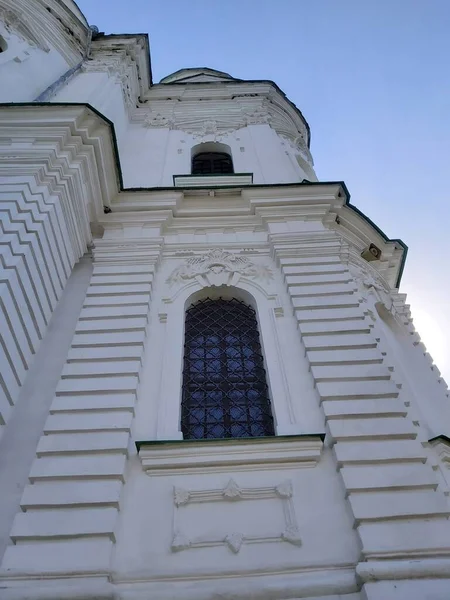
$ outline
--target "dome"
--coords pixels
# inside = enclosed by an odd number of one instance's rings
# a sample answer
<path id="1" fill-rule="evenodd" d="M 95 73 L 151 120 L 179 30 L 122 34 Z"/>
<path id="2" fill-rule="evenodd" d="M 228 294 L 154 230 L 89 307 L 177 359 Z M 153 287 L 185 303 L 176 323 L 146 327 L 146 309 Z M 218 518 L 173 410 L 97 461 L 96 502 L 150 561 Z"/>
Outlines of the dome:
<path id="1" fill-rule="evenodd" d="M 88 28 L 88 23 L 86 18 L 76 3 L 72 0 L 58 0 L 60 5 L 62 5 L 69 11 L 84 25 Z"/>
<path id="2" fill-rule="evenodd" d="M 186 68 L 178 70 L 160 80 L 160 84 L 177 83 L 188 83 L 193 82 L 195 83 L 229 81 L 241 81 L 233 77 L 227 73 L 205 67 L 198 67 L 196 68 Z"/>

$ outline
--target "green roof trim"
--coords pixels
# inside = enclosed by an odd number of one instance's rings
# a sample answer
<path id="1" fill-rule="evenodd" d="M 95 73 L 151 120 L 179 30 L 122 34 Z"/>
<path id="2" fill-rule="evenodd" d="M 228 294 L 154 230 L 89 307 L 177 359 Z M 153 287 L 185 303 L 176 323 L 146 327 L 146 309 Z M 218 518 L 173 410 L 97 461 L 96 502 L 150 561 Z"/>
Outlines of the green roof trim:
<path id="1" fill-rule="evenodd" d="M 428 440 L 429 443 L 439 440 L 440 440 L 450 445 L 450 438 L 447 436 L 443 434 L 438 435 Z"/>
<path id="2" fill-rule="evenodd" d="M 124 192 L 147 192 L 168 191 L 179 192 L 185 190 L 199 190 L 197 186 L 187 187 L 176 187 L 172 186 L 160 187 L 136 187 L 124 188 L 123 183 L 123 178 L 114 123 L 106 117 L 99 111 L 91 105 L 87 103 L 64 103 L 42 102 L 29 102 L 27 103 L 0 103 L 0 108 L 9 108 L 21 107 L 32 108 L 37 106 L 53 108 L 58 107 L 62 108 L 73 107 L 86 108 L 94 113 L 110 127 L 113 146 L 113 150 L 117 171 L 117 176 L 119 191 Z M 398 244 L 402 248 L 403 252 L 395 287 L 399 287 L 405 266 L 408 250 L 408 246 L 399 238 L 390 238 L 368 217 L 359 209 L 350 202 L 351 195 L 344 181 L 334 181 L 312 182 L 305 180 L 301 182 L 291 183 L 267 184 L 260 184 L 220 186 L 211 186 L 207 189 L 228 189 L 289 188 L 303 186 L 340 185 L 345 194 L 345 205 L 352 210 L 367 222 L 383 238 L 385 242 Z"/>
<path id="3" fill-rule="evenodd" d="M 225 444 L 243 443 L 254 444 L 272 442 L 287 441 L 314 438 L 319 438 L 323 443 L 325 439 L 325 433 L 313 433 L 309 434 L 299 434 L 291 435 L 251 437 L 239 438 L 209 438 L 182 440 L 152 440 L 136 441 L 135 443 L 138 453 L 142 447 L 148 446 L 179 445 L 212 444 L 216 443 Z"/>

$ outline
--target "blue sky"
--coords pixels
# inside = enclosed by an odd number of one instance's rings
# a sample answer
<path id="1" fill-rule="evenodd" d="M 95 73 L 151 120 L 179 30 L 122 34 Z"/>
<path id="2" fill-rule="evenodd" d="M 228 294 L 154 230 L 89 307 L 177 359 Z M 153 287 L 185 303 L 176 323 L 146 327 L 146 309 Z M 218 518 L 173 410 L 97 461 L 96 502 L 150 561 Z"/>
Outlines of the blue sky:
<path id="1" fill-rule="evenodd" d="M 401 290 L 408 295 L 417 329 L 444 376 L 450 383 L 450 251 L 446 243 L 450 237 L 450 197 L 448 179 L 450 172 L 450 2 L 446 0 L 163 0 L 78 0 L 78 4 L 90 23 L 106 33 L 149 33 L 154 82 L 182 67 L 207 66 L 228 72 L 239 79 L 273 79 L 304 114 L 312 130 L 312 149 L 317 174 L 320 180 L 344 180 L 350 191 L 353 203 L 393 238 L 400 237 L 410 248 Z"/>

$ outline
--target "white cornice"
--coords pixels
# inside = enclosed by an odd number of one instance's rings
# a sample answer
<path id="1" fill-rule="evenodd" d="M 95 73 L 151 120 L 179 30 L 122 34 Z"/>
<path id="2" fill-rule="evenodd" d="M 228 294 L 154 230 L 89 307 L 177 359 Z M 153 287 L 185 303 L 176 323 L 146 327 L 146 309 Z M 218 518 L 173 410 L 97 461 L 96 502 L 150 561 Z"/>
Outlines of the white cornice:
<path id="1" fill-rule="evenodd" d="M 361 261 L 360 256 L 362 250 L 372 242 L 382 250 L 382 259 L 370 265 L 386 282 L 389 288 L 395 288 L 402 261 L 404 250 L 397 242 L 386 240 L 376 228 L 361 214 L 346 204 L 346 196 L 340 182 L 310 185 L 276 186 L 249 186 L 244 188 L 181 190 L 179 192 L 165 191 L 140 190 L 135 193 L 123 192 L 113 203 L 113 209 L 121 212 L 167 209 L 173 210 L 174 219 L 171 223 L 171 229 L 184 228 L 193 231 L 203 226 L 213 226 L 227 228 L 255 227 L 261 230 L 267 228 L 268 223 L 282 223 L 290 220 L 319 221 L 338 239 L 350 247 L 355 257 Z M 286 244 L 291 245 L 297 234 L 293 232 L 287 234 L 280 233 L 275 236 L 280 244 L 284 236 Z"/>
<path id="2" fill-rule="evenodd" d="M 95 39 L 92 43 L 91 47 L 90 60 L 83 64 L 83 70 L 89 72 L 106 71 L 121 84 L 125 102 L 130 116 L 151 84 L 150 77 L 150 60 L 148 48 L 148 41 L 146 35 L 128 35 L 118 36 L 105 36 Z"/>
<path id="3" fill-rule="evenodd" d="M 222 440 L 212 441 L 166 442 L 152 443 L 140 443 L 139 455 L 143 469 L 149 475 L 183 474 L 187 472 L 196 472 L 203 473 L 225 471 L 239 471 L 277 469 L 314 466 L 318 463 L 323 447 L 323 442 L 319 436 L 289 436 L 260 439 L 254 437 L 249 440 L 236 440 L 231 445 L 226 441 Z"/>
<path id="4" fill-rule="evenodd" d="M 134 122 L 143 124 L 153 121 L 156 125 L 182 130 L 195 135 L 202 135 L 205 119 L 215 124 L 214 139 L 246 126 L 258 124 L 269 124 L 275 131 L 289 140 L 304 156 L 306 160 L 312 164 L 312 159 L 308 149 L 309 133 L 306 122 L 276 87 L 269 82 L 228 82 L 224 81 L 198 84 L 161 84 L 153 86 L 142 99 L 145 104 L 135 110 L 132 118 Z"/>
<path id="5" fill-rule="evenodd" d="M 45 186 L 51 195 L 58 196 L 67 222 L 75 255 L 82 256 L 91 239 L 90 224 L 104 216 L 104 205 L 109 205 L 118 192 L 119 186 L 111 130 L 108 124 L 92 110 L 82 105 L 52 105 L 50 111 L 48 106 L 31 105 L 17 106 L 0 106 L 0 176 L 31 178 L 39 185 Z"/>

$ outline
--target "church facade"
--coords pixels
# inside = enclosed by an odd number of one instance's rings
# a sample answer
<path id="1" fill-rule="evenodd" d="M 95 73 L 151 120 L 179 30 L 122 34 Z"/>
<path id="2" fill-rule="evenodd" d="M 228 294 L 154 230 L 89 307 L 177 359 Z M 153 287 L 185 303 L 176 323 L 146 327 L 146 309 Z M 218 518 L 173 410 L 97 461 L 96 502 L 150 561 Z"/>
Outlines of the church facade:
<path id="1" fill-rule="evenodd" d="M 301 112 L 272 81 L 245 81 L 209 68 L 184 68 L 153 84 L 147 35 L 104 35 L 88 23 L 72 0 L 0 0 L 0 599 L 5 600 L 173 600 L 253 599 L 384 600 L 448 600 L 450 587 L 450 410 L 448 389 L 414 329 L 405 296 L 398 291 L 408 249 L 401 240 L 391 240 L 352 203 L 344 182 L 319 181 L 314 170 L 309 127 Z"/>

